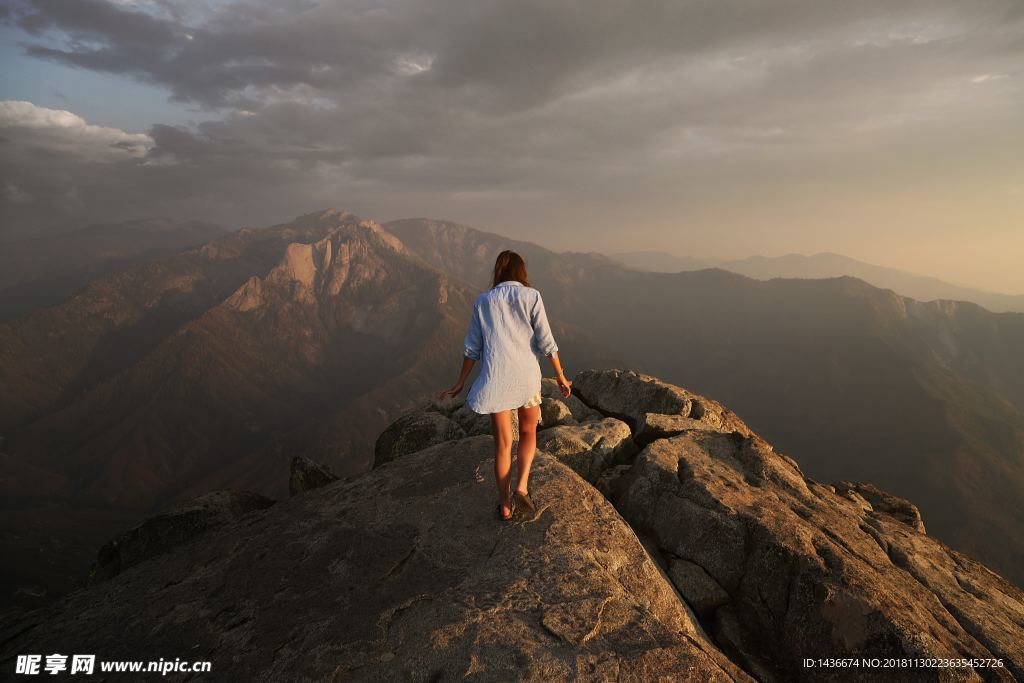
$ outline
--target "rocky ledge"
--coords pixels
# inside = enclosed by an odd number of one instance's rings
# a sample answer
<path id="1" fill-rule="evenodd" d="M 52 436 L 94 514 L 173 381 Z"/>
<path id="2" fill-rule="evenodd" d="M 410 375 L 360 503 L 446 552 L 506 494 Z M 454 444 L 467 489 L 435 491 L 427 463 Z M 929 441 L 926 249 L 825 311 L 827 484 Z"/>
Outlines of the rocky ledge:
<path id="1" fill-rule="evenodd" d="M 817 483 L 715 401 L 638 373 L 610 370 L 581 372 L 567 401 L 547 379 L 531 491 L 539 510 L 504 523 L 496 519 L 491 440 L 486 417 L 474 415 L 463 403 L 430 401 L 396 421 L 377 442 L 375 470 L 343 481 L 304 458 L 293 460 L 292 499 L 274 502 L 238 491 L 208 495 L 139 526 L 103 548 L 90 586 L 40 610 L 5 620 L 0 637 L 3 667 L 24 652 L 95 652 L 105 660 L 168 656 L 213 661 L 211 680 L 764 680 L 1024 680 L 1024 593 L 985 567 L 925 534 L 924 521 L 913 504 L 863 482 Z M 804 658 L 971 660 L 967 666 L 890 669 L 804 667 Z"/>

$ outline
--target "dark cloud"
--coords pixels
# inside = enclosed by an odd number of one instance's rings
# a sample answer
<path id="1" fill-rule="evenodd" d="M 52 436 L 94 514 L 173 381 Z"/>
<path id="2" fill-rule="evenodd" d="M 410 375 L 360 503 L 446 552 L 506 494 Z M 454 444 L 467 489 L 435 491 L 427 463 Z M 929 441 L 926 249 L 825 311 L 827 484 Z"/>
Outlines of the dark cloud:
<path id="1" fill-rule="evenodd" d="M 172 23 L 138 11 L 132 11 L 113 3 L 102 0 L 40 0 L 36 2 L 21 4 L 17 24 L 31 34 L 40 35 L 52 30 L 62 31 L 73 41 L 100 40 L 109 42 L 117 51 L 133 47 L 148 46 L 155 50 L 172 46 L 178 28 Z"/>
<path id="2" fill-rule="evenodd" d="M 15 187 L 36 198 L 71 183 L 81 204 L 145 213 L 146 202 L 195 215 L 203 207 L 223 214 L 202 216 L 234 224 L 340 202 L 382 216 L 435 211 L 466 216 L 502 213 L 528 197 L 532 208 L 557 218 L 591 202 L 612 212 L 629 203 L 666 217 L 683 208 L 709 213 L 708 198 L 783 196 L 798 182 L 843 181 L 842 193 L 875 186 L 882 166 L 922 184 L 938 159 L 983 167 L 969 181 L 978 186 L 1020 168 L 995 152 L 986 165 L 982 150 L 998 150 L 1019 132 L 1024 72 L 1024 17 L 1019 0 L 867 0 L 758 0 L 508 1 L 502 0 L 308 2 L 275 0 L 214 1 L 42 0 L 8 4 L 5 20 L 26 32 L 25 49 L 38 58 L 164 86 L 173 99 L 206 110 L 205 121 L 187 129 L 153 124 L 145 157 L 108 158 L 87 168 L 68 162 L 31 165 L 49 142 L 31 140 L 36 157 L 20 156 L 30 172 L 5 159 L 10 174 L 39 175 L 38 188 L 25 179 Z M 20 201 L 15 208 L 29 221 L 31 202 Z"/>
<path id="3" fill-rule="evenodd" d="M 269 95 L 265 89 L 308 88 L 334 104 L 346 104 L 366 89 L 391 91 L 396 98 L 438 93 L 470 109 L 494 114 L 539 106 L 632 69 L 656 66 L 662 61 L 714 52 L 755 53 L 798 43 L 817 48 L 842 40 L 906 43 L 946 41 L 951 52 L 963 44 L 971 51 L 993 52 L 995 38 L 1019 56 L 1019 14 L 1016 0 L 991 0 L 969 4 L 953 2 L 874 2 L 719 0 L 671 3 L 661 1 L 607 2 L 516 2 L 487 1 L 350 3 L 232 2 L 190 16 L 182 12 L 152 14 L 146 3 L 116 4 L 99 0 L 42 0 L 17 5 L 17 24 L 38 37 L 67 36 L 56 44 L 29 45 L 30 54 L 80 67 L 138 76 L 167 87 L 177 99 L 212 107 L 253 105 Z"/>

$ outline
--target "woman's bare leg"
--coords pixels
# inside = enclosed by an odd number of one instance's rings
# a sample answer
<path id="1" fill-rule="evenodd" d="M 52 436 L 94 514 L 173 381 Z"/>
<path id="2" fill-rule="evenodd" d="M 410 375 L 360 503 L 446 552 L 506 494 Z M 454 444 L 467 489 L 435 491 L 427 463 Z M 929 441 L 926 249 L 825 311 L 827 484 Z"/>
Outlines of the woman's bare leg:
<path id="1" fill-rule="evenodd" d="M 536 449 L 536 428 L 540 413 L 540 406 L 535 406 L 528 408 L 518 407 L 518 415 L 519 427 L 517 455 L 517 474 L 516 491 L 528 494 L 528 482 L 530 470 Z"/>
<path id="2" fill-rule="evenodd" d="M 499 494 L 499 500 L 502 507 L 502 513 L 505 517 L 511 514 L 510 486 L 511 474 L 511 452 L 513 439 L 511 413 L 510 409 L 491 414 L 493 435 L 495 444 L 495 478 Z"/>

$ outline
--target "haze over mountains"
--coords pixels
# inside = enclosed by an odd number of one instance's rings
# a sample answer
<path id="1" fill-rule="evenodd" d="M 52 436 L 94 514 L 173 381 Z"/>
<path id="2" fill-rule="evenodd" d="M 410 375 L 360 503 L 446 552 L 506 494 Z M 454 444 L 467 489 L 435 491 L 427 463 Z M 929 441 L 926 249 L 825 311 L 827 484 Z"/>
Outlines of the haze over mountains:
<path id="1" fill-rule="evenodd" d="M 30 311 L 59 303 L 97 276 L 154 257 L 205 243 L 224 233 L 221 227 L 198 221 L 175 221 L 163 219 L 148 219 L 108 224 L 95 224 L 76 230 L 0 242 L 0 323 Z"/>
<path id="2" fill-rule="evenodd" d="M 787 278 L 812 278 L 816 279 L 847 276 L 857 277 L 873 285 L 921 301 L 944 300 L 969 301 L 995 312 L 1024 312 L 1024 295 L 1003 294 L 950 283 L 936 278 L 863 262 L 843 255 L 825 252 L 811 255 L 791 254 L 775 257 L 755 256 L 732 260 L 678 256 L 658 251 L 637 251 L 610 254 L 612 258 L 630 267 L 657 272 L 675 272 L 714 268 L 719 268 L 758 279 Z"/>
<path id="3" fill-rule="evenodd" d="M 345 475 L 365 471 L 373 464 L 372 441 L 392 417 L 455 379 L 472 296 L 488 286 L 495 254 L 513 247 L 526 257 L 533 284 L 542 290 L 568 375 L 587 367 L 630 366 L 722 401 L 818 480 L 858 479 L 871 482 L 918 504 L 933 534 L 1021 584 L 1024 580 L 1024 359 L 1024 314 L 993 314 L 973 304 L 913 301 L 851 278 L 759 281 L 717 269 L 671 274 L 632 270 L 599 253 L 560 253 L 448 222 L 416 218 L 378 225 L 339 211 L 323 211 L 271 228 L 239 231 L 194 248 L 102 276 L 65 302 L 0 325 L 0 478 L 5 502 L 0 532 L 21 560 L 4 568 L 4 601 L 32 580 L 58 593 L 87 567 L 91 550 L 112 533 L 174 500 L 219 487 L 239 487 L 280 495 L 281 473 L 293 455 L 310 455 Z"/>
<path id="4" fill-rule="evenodd" d="M 391 414 L 448 379 L 452 341 L 461 337 L 469 298 L 462 288 L 449 286 L 447 277 L 422 265 L 392 236 L 347 214 L 324 212 L 267 230 L 244 230 L 190 250 L 100 278 L 65 303 L 0 325 L 0 428 L 4 437 L 3 500 L 25 514 L 5 515 L 4 534 L 17 547 L 36 547 L 35 535 L 62 537 L 70 524 L 81 533 L 109 535 L 110 530 L 78 530 L 80 516 L 54 505 L 132 513 L 218 486 L 245 486 L 273 493 L 279 465 L 297 452 L 317 454 L 343 474 L 362 471 L 372 464 L 372 440 Z M 34 552 L 27 557 L 53 561 L 42 573 L 59 572 L 67 556 Z M 51 527 L 27 531 L 22 521 L 35 510 Z"/>

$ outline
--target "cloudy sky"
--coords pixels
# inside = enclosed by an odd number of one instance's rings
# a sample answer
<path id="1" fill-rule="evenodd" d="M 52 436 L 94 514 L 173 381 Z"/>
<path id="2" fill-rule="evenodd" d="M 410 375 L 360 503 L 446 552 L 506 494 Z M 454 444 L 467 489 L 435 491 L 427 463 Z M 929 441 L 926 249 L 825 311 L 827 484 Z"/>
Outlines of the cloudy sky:
<path id="1" fill-rule="evenodd" d="M 156 216 L 203 218 L 231 227 L 267 225 L 333 205 L 381 220 L 415 215 L 450 219 L 561 249 L 613 251 L 656 249 L 683 255 L 733 257 L 831 251 L 996 290 L 1024 293 L 1024 5 L 1020 0 L 575 0 L 393 0 L 1 0 L 0 5 L 0 209 L 5 236 L 103 220 Z"/>

